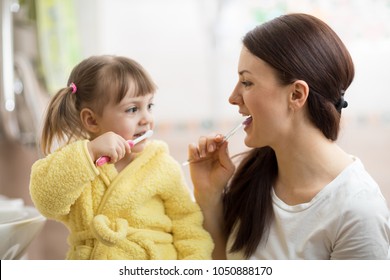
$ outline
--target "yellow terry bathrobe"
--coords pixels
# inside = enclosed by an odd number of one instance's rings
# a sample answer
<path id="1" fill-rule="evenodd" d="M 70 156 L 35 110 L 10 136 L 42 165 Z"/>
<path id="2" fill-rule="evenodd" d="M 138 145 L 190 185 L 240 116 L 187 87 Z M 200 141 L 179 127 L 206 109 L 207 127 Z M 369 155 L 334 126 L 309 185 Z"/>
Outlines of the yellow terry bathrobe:
<path id="1" fill-rule="evenodd" d="M 154 259 L 211 259 L 213 243 L 209 234 L 202 227 L 203 217 L 199 206 L 192 200 L 179 164 L 169 155 L 167 145 L 160 141 L 149 141 L 144 150 L 124 169 L 119 174 L 113 164 L 107 164 L 97 168 L 90 157 L 87 147 L 87 140 L 72 143 L 36 162 L 32 167 L 30 186 L 30 194 L 37 209 L 46 217 L 63 222 L 70 231 L 68 241 L 70 248 L 67 254 L 67 259 L 133 259 L 137 260 Z"/>

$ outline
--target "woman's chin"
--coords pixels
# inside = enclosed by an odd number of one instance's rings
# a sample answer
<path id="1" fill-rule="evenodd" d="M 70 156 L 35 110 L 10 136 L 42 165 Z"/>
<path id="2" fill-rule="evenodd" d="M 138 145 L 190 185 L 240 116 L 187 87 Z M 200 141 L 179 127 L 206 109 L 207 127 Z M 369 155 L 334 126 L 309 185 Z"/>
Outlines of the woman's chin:
<path id="1" fill-rule="evenodd" d="M 247 147 L 252 148 L 254 148 L 255 147 L 252 142 L 252 140 L 251 142 L 249 138 L 248 140 L 248 136 L 244 139 L 244 143 Z"/>

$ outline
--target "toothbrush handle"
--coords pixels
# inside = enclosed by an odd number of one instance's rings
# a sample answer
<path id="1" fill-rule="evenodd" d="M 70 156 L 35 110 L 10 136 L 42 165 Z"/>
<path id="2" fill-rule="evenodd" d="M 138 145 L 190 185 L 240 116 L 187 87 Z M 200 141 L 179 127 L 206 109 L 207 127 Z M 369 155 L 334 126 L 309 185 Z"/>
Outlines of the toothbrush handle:
<path id="1" fill-rule="evenodd" d="M 110 157 L 106 156 L 102 156 L 98 158 L 95 163 L 96 166 L 101 166 L 108 162 L 110 162 Z"/>
<path id="2" fill-rule="evenodd" d="M 224 136 L 223 141 L 222 143 L 226 142 L 229 138 L 235 134 L 245 123 L 246 122 L 242 122 L 230 131 Z M 190 164 L 190 163 L 194 161 L 191 160 L 188 160 L 184 162 L 183 161 L 182 166 L 186 166 Z"/>
<path id="3" fill-rule="evenodd" d="M 101 166 L 111 161 L 110 157 L 106 156 L 102 156 L 100 157 L 95 161 L 95 165 L 97 166 Z M 126 142 L 130 143 L 129 144 L 131 148 L 135 145 L 134 141 L 130 140 Z"/>

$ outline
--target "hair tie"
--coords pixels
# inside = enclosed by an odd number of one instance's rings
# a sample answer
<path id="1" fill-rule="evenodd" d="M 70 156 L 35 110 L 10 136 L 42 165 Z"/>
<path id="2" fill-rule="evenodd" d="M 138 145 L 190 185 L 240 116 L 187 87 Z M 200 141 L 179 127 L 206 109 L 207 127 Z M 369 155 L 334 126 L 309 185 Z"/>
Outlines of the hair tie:
<path id="1" fill-rule="evenodd" d="M 341 95 L 340 99 L 336 104 L 336 108 L 340 113 L 342 109 L 347 107 L 348 106 L 348 102 L 344 100 L 344 96 L 345 92 L 344 90 L 341 90 Z"/>
<path id="2" fill-rule="evenodd" d="M 72 92 L 70 93 L 75 94 L 77 92 L 77 88 L 75 84 L 72 82 L 70 85 L 71 89 L 72 87 Z"/>

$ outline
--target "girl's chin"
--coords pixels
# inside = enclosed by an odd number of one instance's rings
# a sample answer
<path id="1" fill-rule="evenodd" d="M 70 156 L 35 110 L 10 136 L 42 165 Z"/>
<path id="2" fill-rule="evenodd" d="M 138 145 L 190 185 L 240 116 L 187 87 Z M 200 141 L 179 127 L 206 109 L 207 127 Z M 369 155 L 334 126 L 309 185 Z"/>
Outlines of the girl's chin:
<path id="1" fill-rule="evenodd" d="M 140 142 L 134 146 L 131 150 L 133 153 L 138 153 L 143 151 L 145 147 L 146 142 L 145 141 L 141 141 L 143 142 Z"/>

